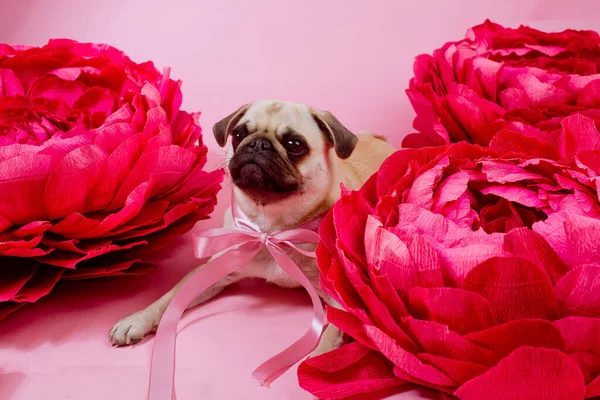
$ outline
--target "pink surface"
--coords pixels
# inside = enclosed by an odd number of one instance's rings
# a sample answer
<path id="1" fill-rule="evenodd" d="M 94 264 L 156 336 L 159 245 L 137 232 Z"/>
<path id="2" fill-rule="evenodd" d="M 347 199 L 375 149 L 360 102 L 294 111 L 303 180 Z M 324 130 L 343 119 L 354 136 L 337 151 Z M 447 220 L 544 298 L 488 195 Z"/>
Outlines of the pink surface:
<path id="1" fill-rule="evenodd" d="M 127 278 L 59 284 L 57 290 L 34 306 L 25 308 L 6 319 L 0 326 L 0 399 L 28 400 L 47 399 L 101 400 L 110 399 L 143 400 L 146 395 L 152 339 L 148 338 L 136 346 L 127 348 L 113 348 L 107 341 L 108 332 L 114 322 L 148 304 L 174 285 L 195 263 L 189 252 L 191 238 L 187 235 L 156 261 L 171 267 L 159 269 L 155 275 L 135 279 Z M 247 282 L 228 289 L 214 301 L 185 314 L 179 326 L 176 385 L 178 399 L 313 399 L 311 395 L 299 388 L 296 382 L 296 367 L 287 372 L 268 389 L 258 386 L 250 374 L 261 363 L 296 340 L 305 330 L 311 319 L 312 311 L 309 298 L 300 290 L 284 290 L 258 282 Z"/>
<path id="2" fill-rule="evenodd" d="M 51 37 L 68 37 L 83 41 L 107 42 L 127 52 L 136 61 L 152 59 L 160 66 L 172 65 L 172 77 L 183 80 L 184 108 L 190 111 L 201 110 L 212 165 L 223 165 L 223 151 L 217 147 L 209 131 L 213 123 L 245 102 L 261 98 L 289 99 L 329 109 L 352 130 L 369 129 L 386 135 L 398 146 L 404 134 L 410 132 L 414 114 L 404 93 L 412 72 L 413 57 L 462 36 L 467 28 L 488 18 L 512 27 L 522 23 L 544 30 L 561 30 L 565 28 L 596 29 L 599 12 L 594 0 L 574 0 L 566 3 L 558 0 L 509 0 L 502 4 L 479 1 L 319 0 L 291 1 L 272 0 L 166 1 L 123 0 L 92 1 L 0 0 L 0 42 L 42 45 Z M 37 304 L 24 309 L 0 323 L 0 399 L 144 399 L 146 390 L 151 340 L 132 348 L 112 349 L 106 339 L 112 323 L 156 299 L 194 265 L 188 235 L 166 253 L 157 256 L 161 267 L 152 277 L 61 284 L 55 292 Z M 299 337 L 311 317 L 308 297 L 300 291 L 287 291 L 260 284 L 242 284 L 227 291 L 216 300 L 185 315 L 178 341 L 178 399 L 308 399 L 312 397 L 297 387 L 295 371 L 289 371 L 268 390 L 256 387 L 249 374 L 257 365 Z M 226 190 L 213 220 L 198 225 L 196 229 L 219 226 L 228 201 Z M 394 398 L 413 398 L 424 392 L 409 391 Z"/>

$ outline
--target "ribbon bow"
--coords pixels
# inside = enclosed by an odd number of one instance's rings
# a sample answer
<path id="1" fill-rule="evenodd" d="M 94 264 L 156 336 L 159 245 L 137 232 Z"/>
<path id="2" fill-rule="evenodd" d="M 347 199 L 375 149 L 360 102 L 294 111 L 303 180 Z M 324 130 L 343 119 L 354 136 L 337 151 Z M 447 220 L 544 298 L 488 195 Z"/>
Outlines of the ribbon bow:
<path id="1" fill-rule="evenodd" d="M 325 313 L 319 296 L 305 275 L 284 250 L 285 246 L 305 256 L 315 258 L 315 252 L 304 251 L 295 245 L 302 243 L 318 243 L 319 237 L 315 231 L 318 224 L 317 219 L 302 227 L 270 234 L 262 232 L 234 208 L 235 227 L 214 229 L 202 232 L 194 237 L 194 253 L 197 258 L 215 257 L 192 275 L 178 291 L 164 313 L 155 336 L 151 362 L 148 400 L 158 400 L 175 399 L 174 381 L 175 371 L 175 348 L 178 322 L 188 305 L 202 292 L 221 279 L 248 264 L 262 248 L 266 247 L 279 266 L 306 289 L 311 298 L 314 311 L 311 327 L 295 343 L 262 364 L 253 372 L 253 376 L 263 385 L 267 386 L 289 368 L 308 354 L 317 346 L 325 321 Z"/>

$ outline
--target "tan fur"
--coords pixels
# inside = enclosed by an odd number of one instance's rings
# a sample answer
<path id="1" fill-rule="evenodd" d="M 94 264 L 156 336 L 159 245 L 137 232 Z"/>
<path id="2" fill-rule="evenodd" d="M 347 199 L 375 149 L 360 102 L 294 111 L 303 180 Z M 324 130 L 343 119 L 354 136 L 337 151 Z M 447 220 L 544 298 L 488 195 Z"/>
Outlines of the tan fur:
<path id="1" fill-rule="evenodd" d="M 339 180 L 343 183 L 351 190 L 358 190 L 371 175 L 377 171 L 385 159 L 396 150 L 388 143 L 381 140 L 378 136 L 367 133 L 359 133 L 357 136 L 359 140 L 353 153 L 347 160 L 340 160 L 341 168 L 343 175 Z M 335 192 L 332 197 L 336 196 Z"/>
<path id="2" fill-rule="evenodd" d="M 243 106 L 216 124 L 213 130 L 218 143 L 224 145 L 234 130 L 246 127 L 250 134 L 240 144 L 238 148 L 257 135 L 269 138 L 276 151 L 285 156 L 286 150 L 279 141 L 287 131 L 292 130 L 303 136 L 311 148 L 308 156 L 295 166 L 294 175 L 299 175 L 300 185 L 294 193 L 275 202 L 262 201 L 249 195 L 234 185 L 234 199 L 242 211 L 264 232 L 272 232 L 294 228 L 307 221 L 325 214 L 340 197 L 340 183 L 352 190 L 359 189 L 370 176 L 377 171 L 383 162 L 395 149 L 379 136 L 363 132 L 355 136 L 330 113 L 313 109 L 305 105 L 276 101 L 260 101 L 253 104 Z M 120 321 L 114 326 L 109 335 L 111 343 L 118 345 L 127 345 L 139 341 L 147 334 L 155 330 L 167 306 L 177 291 L 201 265 L 191 272 L 170 291 L 150 306 Z M 298 283 L 277 265 L 265 248 L 246 266 L 213 285 L 190 304 L 189 308 L 202 303 L 216 295 L 227 285 L 245 278 L 258 277 L 283 287 L 298 287 Z M 319 272 L 315 261 L 290 250 L 289 254 L 299 266 L 326 303 L 339 308 L 337 303 L 322 291 L 319 284 Z M 315 355 L 336 348 L 341 344 L 343 335 L 332 325 L 328 325 Z M 234 226 L 230 209 L 225 216 L 225 227 Z M 299 245 L 306 250 L 314 250 L 314 244 Z M 228 155 L 228 162 L 233 154 L 231 148 Z"/>

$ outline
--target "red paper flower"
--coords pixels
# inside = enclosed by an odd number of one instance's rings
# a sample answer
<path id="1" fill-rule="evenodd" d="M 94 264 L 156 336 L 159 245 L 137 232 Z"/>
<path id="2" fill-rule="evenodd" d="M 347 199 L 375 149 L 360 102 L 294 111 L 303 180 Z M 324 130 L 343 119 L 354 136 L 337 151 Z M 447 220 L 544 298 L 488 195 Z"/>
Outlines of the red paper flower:
<path id="1" fill-rule="evenodd" d="M 559 33 L 546 33 L 527 27 L 511 29 L 487 21 L 469 30 L 465 40 L 448 43 L 430 55 L 417 56 L 414 66 L 415 77 L 411 81 L 407 93 L 417 113 L 414 126 L 420 133 L 408 135 L 403 142 L 403 147 L 435 146 L 464 141 L 494 148 L 502 155 L 520 154 L 569 161 L 576 152 L 600 145 L 600 37 L 596 32 L 567 30 Z"/>
<path id="2" fill-rule="evenodd" d="M 74 42 L 69 40 L 53 40 L 41 48 L 0 46 L 0 318 L 23 304 L 35 301 L 49 292 L 58 280 L 142 273 L 151 268 L 139 258 L 147 250 L 166 244 L 212 212 L 223 175 L 222 171 L 204 172 L 207 149 L 201 142 L 201 129 L 197 122 L 199 114 L 190 114 L 179 109 L 182 101 L 181 84 L 158 72 L 152 63 L 136 64 L 118 50 L 109 46 Z"/>
<path id="3" fill-rule="evenodd" d="M 328 320 L 355 339 L 344 347 L 302 363 L 299 374 L 301 386 L 323 399 L 336 399 L 397 386 L 410 381 L 464 399 L 582 399 L 600 395 L 600 205 L 598 198 L 600 151 L 582 152 L 568 167 L 546 159 L 502 159 L 492 150 L 461 142 L 445 147 L 400 150 L 391 156 L 359 192 L 345 192 L 325 218 L 320 229 L 321 241 L 317 249 L 322 288 L 342 305 L 345 311 L 328 308 Z"/>

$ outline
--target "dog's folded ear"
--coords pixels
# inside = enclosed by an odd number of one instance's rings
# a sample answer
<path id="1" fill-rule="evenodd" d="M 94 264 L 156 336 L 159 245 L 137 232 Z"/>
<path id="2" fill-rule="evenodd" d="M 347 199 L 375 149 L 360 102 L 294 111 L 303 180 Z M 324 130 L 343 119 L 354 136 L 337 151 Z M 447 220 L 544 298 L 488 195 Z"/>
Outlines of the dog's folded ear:
<path id="1" fill-rule="evenodd" d="M 334 115 L 327 111 L 323 111 L 311 109 L 311 113 L 314 119 L 324 134 L 328 136 L 332 142 L 337 156 L 342 159 L 347 159 L 351 155 L 355 148 L 358 141 L 357 136 L 341 124 L 341 123 Z"/>
<path id="2" fill-rule="evenodd" d="M 242 106 L 237 110 L 223 119 L 218 122 L 213 126 L 213 130 L 214 136 L 217 142 L 220 147 L 224 147 L 227 142 L 227 139 L 232 130 L 250 107 L 250 103 Z"/>

